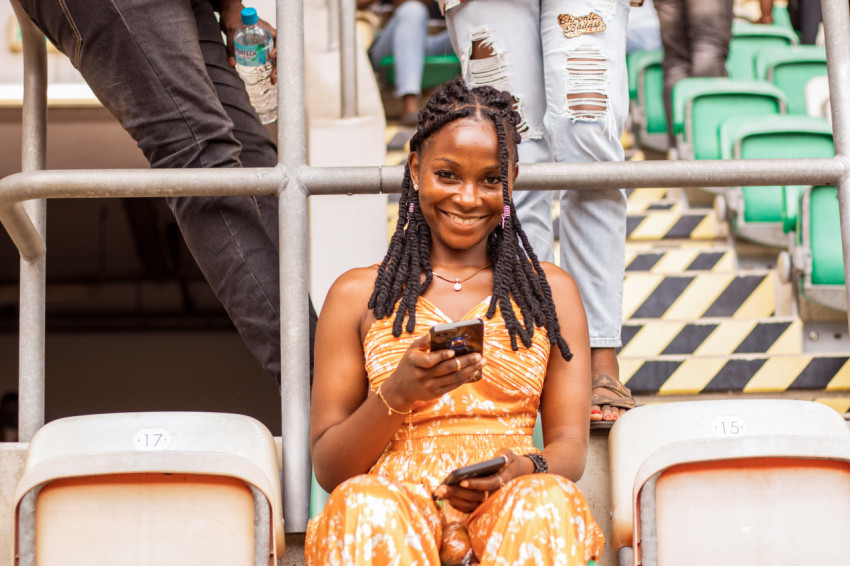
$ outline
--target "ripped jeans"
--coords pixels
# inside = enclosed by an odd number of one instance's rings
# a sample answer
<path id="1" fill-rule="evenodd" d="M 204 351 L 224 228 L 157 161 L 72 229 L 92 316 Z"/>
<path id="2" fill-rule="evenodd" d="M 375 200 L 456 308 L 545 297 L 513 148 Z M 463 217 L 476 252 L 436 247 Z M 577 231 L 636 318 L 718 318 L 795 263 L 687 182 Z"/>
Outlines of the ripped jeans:
<path id="1" fill-rule="evenodd" d="M 620 140 L 628 110 L 625 52 L 629 0 L 469 0 L 446 10 L 447 24 L 468 85 L 489 85 L 512 92 L 521 116 L 519 162 L 553 162 L 623 161 L 624 155 Z M 591 348 L 619 347 L 622 318 L 622 296 L 625 256 L 626 216 L 625 190 L 616 190 L 515 192 L 513 196 L 522 226 L 540 260 L 554 260 L 552 216 L 552 197 L 557 193 L 560 200 L 559 238 L 561 267 L 573 276 L 579 286 L 588 319 Z"/>

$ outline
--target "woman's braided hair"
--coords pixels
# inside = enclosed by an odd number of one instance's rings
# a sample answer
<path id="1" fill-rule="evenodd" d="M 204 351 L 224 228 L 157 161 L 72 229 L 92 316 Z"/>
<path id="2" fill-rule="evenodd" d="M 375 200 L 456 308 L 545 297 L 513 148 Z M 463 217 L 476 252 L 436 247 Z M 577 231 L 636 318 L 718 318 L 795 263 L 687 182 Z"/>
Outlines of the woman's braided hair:
<path id="1" fill-rule="evenodd" d="M 510 209 L 510 216 L 489 235 L 486 250 L 493 267 L 493 288 L 487 318 L 492 318 L 499 306 L 511 340 L 512 349 L 518 350 L 517 337 L 525 347 L 530 347 L 535 326 L 545 327 L 551 343 L 557 347 L 568 362 L 573 356 L 561 333 L 549 284 L 525 233 L 521 227 L 508 191 L 509 164 L 520 138 L 515 127 L 520 123 L 520 116 L 514 109 L 514 100 L 509 93 L 487 86 L 469 89 L 459 77 L 438 88 L 419 115 L 418 129 L 410 141 L 410 151 L 418 153 L 427 139 L 449 123 L 467 117 L 486 119 L 494 124 L 498 139 L 503 200 Z M 418 192 L 413 190 L 409 167 L 405 165 L 398 221 L 387 252 L 379 268 L 373 292 L 368 304 L 378 320 L 395 313 L 393 336 L 400 336 L 407 316 L 406 333 L 415 329 L 415 304 L 433 281 L 429 254 L 431 241 L 430 230 L 418 204 Z M 519 321 L 511 304 L 511 297 L 519 308 L 523 321 Z"/>

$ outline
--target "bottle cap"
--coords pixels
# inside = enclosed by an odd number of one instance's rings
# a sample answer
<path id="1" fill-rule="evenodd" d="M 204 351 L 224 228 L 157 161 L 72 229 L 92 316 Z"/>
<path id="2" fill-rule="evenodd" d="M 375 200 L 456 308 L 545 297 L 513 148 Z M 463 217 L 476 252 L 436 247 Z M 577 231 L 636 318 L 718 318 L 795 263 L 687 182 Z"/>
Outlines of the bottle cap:
<path id="1" fill-rule="evenodd" d="M 255 8 L 247 7 L 249 8 L 244 8 L 241 12 L 241 19 L 243 25 L 255 25 L 258 21 L 258 16 Z"/>

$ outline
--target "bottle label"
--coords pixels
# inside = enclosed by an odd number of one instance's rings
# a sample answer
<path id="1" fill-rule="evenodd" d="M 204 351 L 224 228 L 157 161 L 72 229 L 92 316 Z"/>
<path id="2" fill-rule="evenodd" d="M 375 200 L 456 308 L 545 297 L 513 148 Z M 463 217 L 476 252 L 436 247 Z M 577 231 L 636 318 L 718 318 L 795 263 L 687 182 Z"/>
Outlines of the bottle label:
<path id="1" fill-rule="evenodd" d="M 238 64 L 244 66 L 261 66 L 270 62 L 269 55 L 265 44 L 253 45 L 244 45 L 234 42 L 235 57 Z M 268 51 L 271 51 L 272 47 L 269 44 Z"/>

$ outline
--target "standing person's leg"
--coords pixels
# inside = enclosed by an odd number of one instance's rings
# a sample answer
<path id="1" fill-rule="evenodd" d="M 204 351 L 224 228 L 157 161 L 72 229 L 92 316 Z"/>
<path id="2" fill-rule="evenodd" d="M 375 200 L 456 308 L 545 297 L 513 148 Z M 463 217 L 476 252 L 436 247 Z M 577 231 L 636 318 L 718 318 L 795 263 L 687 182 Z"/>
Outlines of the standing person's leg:
<path id="1" fill-rule="evenodd" d="M 398 20 L 392 39 L 393 44 L 396 96 L 402 100 L 402 123 L 408 125 L 415 125 L 418 114 L 425 55 L 429 15 L 427 7 L 418 0 L 409 0 L 396 8 L 393 18 Z"/>
<path id="2" fill-rule="evenodd" d="M 461 61 L 465 81 L 471 86 L 488 85 L 498 89 L 510 91 L 516 101 L 516 106 L 523 119 L 518 129 L 523 139 L 518 148 L 519 163 L 551 162 L 551 152 L 544 135 L 543 120 L 545 105 L 539 27 L 539 2 L 532 0 L 471 0 L 447 11 L 446 18 L 453 46 Z M 551 205 L 553 196 L 552 191 L 515 191 L 513 198 L 522 226 L 539 260 L 554 261 Z"/>
<path id="3" fill-rule="evenodd" d="M 727 76 L 725 64 L 729 49 L 729 44 L 732 36 L 733 0 L 687 0 L 687 29 L 690 30 L 692 63 L 691 76 L 696 77 L 723 77 Z"/>
<path id="4" fill-rule="evenodd" d="M 544 121 L 555 161 L 566 162 L 623 161 L 624 154 L 620 140 L 628 110 L 625 50 L 628 0 L 615 0 L 602 3 L 583 0 L 543 0 L 540 25 L 543 44 L 547 105 Z M 562 191 L 560 228 L 561 264 L 575 279 L 581 293 L 588 319 L 591 350 L 591 369 L 594 381 L 592 420 L 614 420 L 619 413 L 616 408 L 621 402 L 610 388 L 617 389 L 619 372 L 616 350 L 621 344 L 623 278 L 625 261 L 626 213 L 625 191 L 621 189 L 586 191 Z"/>
<path id="5" fill-rule="evenodd" d="M 402 102 L 402 123 L 410 125 L 415 124 L 419 106 L 419 100 L 424 63 L 429 14 L 427 6 L 418 0 L 408 0 L 396 8 L 388 23 L 370 48 L 369 53 L 373 68 L 377 69 L 381 60 L 388 55 L 394 55 L 394 70 L 396 95 Z"/>
<path id="6" fill-rule="evenodd" d="M 802 44 L 810 45 L 814 45 L 816 41 L 822 19 L 822 8 L 820 0 L 801 0 L 799 6 L 800 28 L 800 38 Z"/>
<path id="7" fill-rule="evenodd" d="M 267 370 L 280 381 L 279 278 L 278 198 L 273 195 L 261 195 L 254 197 L 218 197 L 214 199 L 215 207 L 230 226 L 233 235 L 247 256 L 257 258 L 251 264 L 255 279 L 264 296 L 268 295 L 269 302 L 249 296 L 248 301 L 233 305 L 231 316 L 251 351 Z M 262 125 L 251 104 L 243 83 L 233 67 L 229 65 L 219 26 L 209 2 L 202 0 L 194 6 L 201 50 L 205 61 L 208 75 L 212 81 L 224 110 L 233 122 L 232 132 L 241 145 L 239 158 L 244 167 L 273 167 L 277 165 L 277 151 L 266 127 Z M 230 304 L 240 300 L 244 284 L 236 280 L 236 285 L 224 287 L 223 292 Z M 312 372 L 312 351 L 317 315 L 310 301 L 309 312 L 311 376 Z M 204 216 L 200 216 L 199 237 L 204 237 Z M 191 199 L 183 204 L 192 211 L 192 203 L 201 199 Z"/>
<path id="8" fill-rule="evenodd" d="M 681 79 L 691 76 L 691 47 L 687 24 L 687 10 L 685 0 L 655 0 L 654 4 L 659 20 L 661 39 L 664 52 L 662 65 L 663 69 L 663 94 L 668 133 L 668 143 L 671 148 L 675 147 L 675 136 L 673 132 L 672 103 L 671 97 L 673 86 Z"/>
<path id="9" fill-rule="evenodd" d="M 153 167 L 240 167 L 240 144 L 232 134 L 233 124 L 222 106 L 207 71 L 199 43 L 198 29 L 194 9 L 200 2 L 185 0 L 114 0 L 103 2 L 68 0 L 61 3 L 23 0 L 22 6 L 51 40 L 71 59 L 103 104 L 133 137 Z M 276 310 L 277 277 L 266 276 L 269 260 L 276 269 L 277 259 L 275 251 L 252 251 L 253 243 L 269 235 L 258 219 L 257 208 L 252 198 L 243 196 L 233 207 L 221 208 L 213 198 L 181 199 L 172 207 L 193 255 L 246 342 L 267 370 L 279 381 L 279 355 L 268 352 L 263 332 L 256 332 L 257 317 Z M 247 233 L 234 228 L 234 217 L 240 218 L 239 225 L 246 227 Z"/>
<path id="10" fill-rule="evenodd" d="M 152 167 L 239 167 L 239 144 L 231 133 L 232 124 L 220 104 L 207 74 L 199 47 L 195 17 L 190 0 L 113 0 L 109 1 L 77 0 L 52 1 L 22 0 L 21 4 L 35 22 L 81 73 L 98 98 L 134 138 Z"/>

